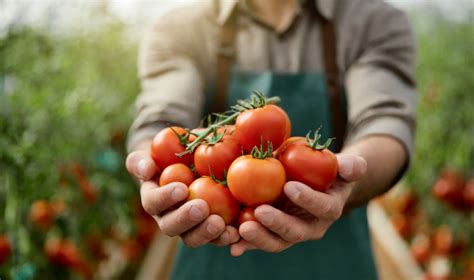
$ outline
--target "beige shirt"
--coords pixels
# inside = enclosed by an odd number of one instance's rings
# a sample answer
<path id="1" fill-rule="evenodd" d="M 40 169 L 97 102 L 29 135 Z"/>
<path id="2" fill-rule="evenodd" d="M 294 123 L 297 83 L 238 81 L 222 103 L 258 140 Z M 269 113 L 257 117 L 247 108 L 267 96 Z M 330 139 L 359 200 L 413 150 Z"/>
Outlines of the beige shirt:
<path id="1" fill-rule="evenodd" d="M 162 127 L 175 124 L 191 128 L 197 126 L 202 117 L 207 88 L 215 76 L 219 27 L 227 21 L 232 9 L 241 9 L 237 23 L 236 48 L 236 66 L 243 70 L 286 72 L 319 72 L 324 70 L 319 17 L 314 17 L 305 2 L 301 4 L 288 28 L 277 32 L 261 23 L 245 1 L 221 0 L 208 1 L 198 1 L 170 12 L 159 18 L 142 42 L 139 54 L 139 72 L 142 90 L 136 101 L 137 115 L 129 133 L 128 149 L 132 150 L 141 141 L 152 138 Z M 405 14 L 384 2 L 376 0 L 316 0 L 316 9 L 325 18 L 334 21 L 336 27 L 337 61 L 346 90 L 348 106 L 348 129 L 345 144 L 366 136 L 377 134 L 390 135 L 402 143 L 410 155 L 412 154 L 415 124 L 416 96 L 414 77 L 416 49 L 414 33 Z"/>

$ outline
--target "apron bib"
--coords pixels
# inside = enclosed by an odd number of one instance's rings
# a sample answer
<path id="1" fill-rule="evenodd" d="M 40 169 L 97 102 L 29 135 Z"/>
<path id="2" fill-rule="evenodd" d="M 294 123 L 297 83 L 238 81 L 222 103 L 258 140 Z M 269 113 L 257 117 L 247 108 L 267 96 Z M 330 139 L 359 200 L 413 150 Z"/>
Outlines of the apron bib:
<path id="1" fill-rule="evenodd" d="M 224 280 L 297 279 L 377 279 L 375 267 L 372 255 L 366 211 L 366 207 L 361 207 L 353 210 L 350 214 L 344 216 L 330 227 L 322 240 L 299 243 L 281 253 L 275 254 L 254 250 L 246 252 L 242 257 L 231 257 L 229 247 L 217 247 L 213 245 L 208 245 L 195 249 L 188 248 L 180 243 L 171 279 L 178 280 Z M 264 72 L 260 73 L 242 72 L 236 69 L 232 69 L 227 105 L 234 104 L 236 100 L 248 97 L 253 90 L 260 90 L 263 94 L 268 93 L 280 97 L 281 101 L 278 105 L 285 109 L 292 121 L 292 136 L 303 136 L 310 130 L 314 130 L 322 125 L 323 140 L 332 136 L 331 115 L 324 73 L 311 73 L 295 74 Z"/>

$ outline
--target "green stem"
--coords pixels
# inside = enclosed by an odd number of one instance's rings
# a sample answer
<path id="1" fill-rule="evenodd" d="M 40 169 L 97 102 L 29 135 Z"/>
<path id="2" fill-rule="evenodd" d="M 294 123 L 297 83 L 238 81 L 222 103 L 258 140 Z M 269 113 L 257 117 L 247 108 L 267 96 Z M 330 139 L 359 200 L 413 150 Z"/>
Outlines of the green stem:
<path id="1" fill-rule="evenodd" d="M 185 151 L 176 155 L 179 157 L 181 157 L 185 155 L 185 154 L 192 153 L 194 150 L 201 142 L 204 139 L 215 129 L 220 127 L 224 125 L 230 124 L 234 122 L 241 112 L 242 112 L 248 109 L 244 108 L 239 110 L 226 118 L 218 122 L 211 125 L 202 132 L 200 132 L 200 135 L 192 142 L 188 144 L 187 145 L 186 151 Z M 264 98 L 264 102 L 267 104 L 275 104 L 281 101 L 279 97 L 275 96 L 276 97 Z"/>

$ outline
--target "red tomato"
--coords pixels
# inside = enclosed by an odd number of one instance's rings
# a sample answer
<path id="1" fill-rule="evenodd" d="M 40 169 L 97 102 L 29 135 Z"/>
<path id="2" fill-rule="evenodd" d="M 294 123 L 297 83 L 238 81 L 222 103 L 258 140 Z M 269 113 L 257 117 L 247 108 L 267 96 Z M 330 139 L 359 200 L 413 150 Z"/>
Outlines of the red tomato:
<path id="1" fill-rule="evenodd" d="M 188 166 L 192 164 L 192 154 L 186 154 L 180 158 L 176 154 L 184 152 L 186 148 L 185 146 L 188 139 L 186 139 L 188 134 L 186 130 L 180 127 L 169 127 L 171 128 L 166 128 L 159 132 L 154 138 L 152 142 L 151 149 L 151 155 L 157 166 L 162 170 L 168 166 L 175 163 L 182 163 Z"/>
<path id="2" fill-rule="evenodd" d="M 278 158 L 281 153 L 285 150 L 288 145 L 289 144 L 295 142 L 300 142 L 305 141 L 305 138 L 300 136 L 293 136 L 284 141 L 284 142 L 278 149 L 274 151 L 273 156 L 276 158 Z"/>
<path id="3" fill-rule="evenodd" d="M 413 239 L 410 245 L 410 250 L 412 255 L 418 263 L 423 264 L 427 262 L 430 256 L 430 246 L 431 246 L 429 237 L 423 234 L 417 234 Z"/>
<path id="4" fill-rule="evenodd" d="M 211 174 L 219 180 L 225 180 L 225 175 L 233 161 L 242 154 L 242 150 L 240 144 L 231 136 L 225 137 L 215 144 L 209 143 L 203 143 L 195 150 L 194 157 L 194 162 L 197 173 L 202 176 L 211 176 Z"/>
<path id="5" fill-rule="evenodd" d="M 474 178 L 471 178 L 466 184 L 463 191 L 463 198 L 467 207 L 471 209 L 474 209 Z"/>
<path id="6" fill-rule="evenodd" d="M 451 229 L 447 226 L 442 226 L 435 230 L 435 231 L 433 235 L 433 243 L 435 251 L 440 255 L 448 255 L 450 252 L 453 246 L 453 235 Z"/>
<path id="7" fill-rule="evenodd" d="M 251 207 L 248 207 L 244 208 L 240 211 L 239 216 L 237 220 L 237 226 L 239 226 L 243 223 L 249 221 L 253 221 L 258 222 L 254 214 L 255 208 Z"/>
<path id="8" fill-rule="evenodd" d="M 53 222 L 54 216 L 53 210 L 49 204 L 46 200 L 39 200 L 34 202 L 33 202 L 32 206 L 31 206 L 29 215 L 29 219 L 31 223 L 43 229 L 47 229 L 51 226 Z"/>
<path id="9" fill-rule="evenodd" d="M 390 219 L 395 229 L 403 238 L 408 239 L 412 234 L 412 226 L 409 219 L 408 219 L 403 215 L 399 214 L 395 214 Z"/>
<path id="10" fill-rule="evenodd" d="M 4 235 L 0 235 L 0 265 L 2 265 L 8 258 L 11 254 L 12 251 L 11 246 L 10 240 Z"/>
<path id="11" fill-rule="evenodd" d="M 287 114 L 283 109 L 275 105 L 267 105 L 263 107 L 249 110 L 243 112 L 237 117 L 235 125 L 235 136 L 237 140 L 242 146 L 246 152 L 250 152 L 255 146 L 259 147 L 263 140 L 264 146 L 269 140 L 272 144 L 274 149 L 276 149 L 290 136 L 291 128 L 291 123 Z"/>
<path id="12" fill-rule="evenodd" d="M 180 182 L 188 186 L 192 183 L 195 177 L 193 172 L 188 166 L 181 163 L 178 163 L 170 165 L 164 169 L 160 176 L 159 183 L 160 186 L 163 186 L 173 182 Z"/>
<path id="13" fill-rule="evenodd" d="M 58 239 L 49 239 L 45 245 L 45 253 L 48 258 L 51 262 L 61 266 L 67 267 L 81 274 L 87 278 L 91 276 L 92 271 L 81 255 L 78 248 L 75 244 L 68 240 Z"/>
<path id="14" fill-rule="evenodd" d="M 216 214 L 220 216 L 225 220 L 225 224 L 231 224 L 235 220 L 239 213 L 240 205 L 237 200 L 233 197 L 228 188 L 223 185 L 216 182 L 210 177 L 201 177 L 193 182 L 189 187 L 188 201 L 195 199 L 202 199 L 207 202 L 210 210 L 210 214 Z"/>
<path id="15" fill-rule="evenodd" d="M 283 165 L 286 172 L 288 181 L 298 181 L 310 186 L 314 189 L 320 191 L 325 191 L 333 184 L 337 177 L 338 171 L 338 164 L 336 156 L 329 150 L 325 148 L 321 150 L 315 149 L 306 144 L 305 140 L 299 139 L 294 139 L 290 142 L 284 143 L 284 147 L 278 154 L 278 158 Z"/>
<path id="16" fill-rule="evenodd" d="M 235 131 L 235 126 L 233 125 L 224 125 L 223 127 L 219 127 L 217 130 L 217 132 L 218 134 L 225 133 L 225 136 L 230 136 L 234 135 Z"/>
<path id="17" fill-rule="evenodd" d="M 245 205 L 254 207 L 263 204 L 270 204 L 278 198 L 282 192 L 286 179 L 285 171 L 283 166 L 276 158 L 266 158 L 262 159 L 254 158 L 250 155 L 246 155 L 238 158 L 233 162 L 229 169 L 227 176 L 227 183 L 232 194 L 237 200 Z"/>

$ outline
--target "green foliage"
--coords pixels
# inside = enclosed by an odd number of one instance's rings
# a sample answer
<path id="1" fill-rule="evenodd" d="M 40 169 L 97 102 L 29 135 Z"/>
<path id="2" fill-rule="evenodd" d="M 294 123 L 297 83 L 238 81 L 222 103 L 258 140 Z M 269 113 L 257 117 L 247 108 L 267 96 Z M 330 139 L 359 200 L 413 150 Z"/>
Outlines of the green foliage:
<path id="1" fill-rule="evenodd" d="M 0 234 L 6 232 L 14 244 L 14 256 L 9 262 L 12 274 L 0 268 L 0 277 L 21 278 L 25 266 L 42 279 L 51 279 L 42 251 L 46 234 L 60 235 L 71 239 L 83 246 L 81 238 L 87 233 L 94 232 L 102 233 L 116 227 L 126 234 L 133 233 L 132 211 L 129 206 L 129 201 L 138 198 L 136 187 L 124 168 L 124 138 L 131 120 L 132 103 L 139 89 L 136 77 L 136 46 L 124 37 L 124 28 L 119 22 L 111 20 L 89 32 L 59 36 L 43 31 L 26 27 L 10 31 L 5 37 L 0 39 L 1 78 L 0 107 L 0 217 Z M 39 199 L 63 199 L 68 208 L 48 233 L 40 232 L 28 223 L 28 215 L 32 202 Z M 97 203 L 87 203 L 76 179 L 65 172 L 71 163 L 80 164 L 86 170 L 87 176 L 98 196 Z M 60 188 L 60 180 L 65 181 Z"/>
<path id="2" fill-rule="evenodd" d="M 472 92 L 474 88 L 474 79 L 472 67 L 474 63 L 474 29 L 471 22 L 457 23 L 440 20 L 430 22 L 419 36 L 419 65 L 417 73 L 420 98 L 418 108 L 418 114 L 415 158 L 411 169 L 406 178 L 406 182 L 419 196 L 433 226 L 448 224 L 458 236 L 470 241 L 470 254 L 474 256 L 474 213 L 468 214 L 455 211 L 436 199 L 431 194 L 433 185 L 444 168 L 451 168 L 459 171 L 468 178 L 474 177 L 474 115 L 473 111 L 474 99 Z"/>

